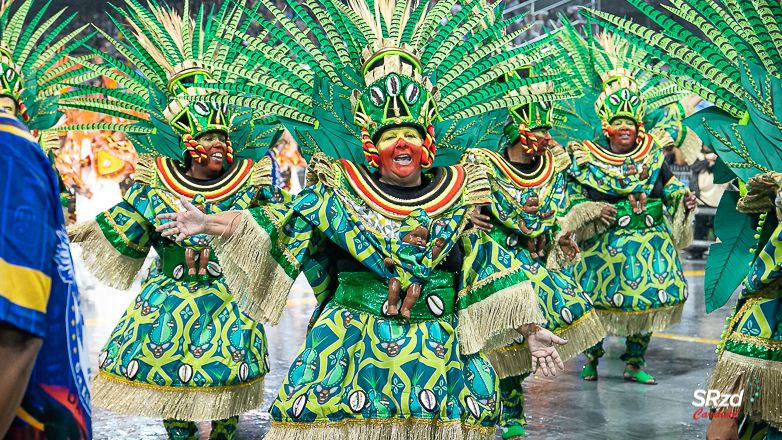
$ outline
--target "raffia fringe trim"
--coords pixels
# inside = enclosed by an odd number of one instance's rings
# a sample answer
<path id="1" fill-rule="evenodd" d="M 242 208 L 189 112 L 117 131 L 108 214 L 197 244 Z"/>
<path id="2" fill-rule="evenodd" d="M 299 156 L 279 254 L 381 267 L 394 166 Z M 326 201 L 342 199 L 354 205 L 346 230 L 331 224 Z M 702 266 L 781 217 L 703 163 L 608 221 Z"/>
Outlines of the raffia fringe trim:
<path id="1" fill-rule="evenodd" d="M 682 202 L 681 206 L 677 210 L 672 221 L 672 238 L 674 246 L 678 251 L 690 245 L 693 241 L 694 225 L 693 218 L 698 209 L 695 209 L 685 214 L 685 210 Z"/>
<path id="2" fill-rule="evenodd" d="M 738 392 L 744 391 L 741 408 L 742 412 L 752 418 L 763 420 L 778 429 L 782 428 L 782 363 L 773 361 L 748 357 L 726 351 L 721 355 L 710 381 L 709 388 L 728 394 L 733 394 L 734 387 L 738 381 Z"/>
<path id="3" fill-rule="evenodd" d="M 525 281 L 495 293 L 489 297 L 458 312 L 459 323 L 457 330 L 462 353 L 467 355 L 483 351 L 492 351 L 513 343 L 520 335 L 515 329 L 523 325 L 534 323 L 544 323 L 545 319 L 540 309 L 536 295 L 530 281 Z"/>
<path id="4" fill-rule="evenodd" d="M 563 229 L 554 235 L 553 242 L 548 251 L 546 262 L 546 270 L 553 272 L 559 272 L 564 267 L 570 267 L 581 261 L 580 252 L 571 260 L 562 250 L 558 241 L 569 231 Z"/>
<path id="5" fill-rule="evenodd" d="M 106 285 L 122 290 L 129 290 L 136 276 L 144 264 L 145 258 L 135 259 L 121 254 L 105 237 L 95 218 L 90 220 L 68 227 L 67 232 L 72 243 L 78 243 L 82 249 L 81 256 L 87 269 L 97 278 Z"/>
<path id="6" fill-rule="evenodd" d="M 411 418 L 409 419 L 347 419 L 336 422 L 312 422 L 306 423 L 272 422 L 272 428 L 263 440 L 493 440 L 495 436 L 495 427 L 489 427 L 464 425 L 461 421 L 449 422 Z"/>
<path id="7" fill-rule="evenodd" d="M 606 336 L 606 330 L 597 313 L 593 310 L 561 331 L 553 332 L 569 342 L 564 346 L 555 346 L 563 362 L 573 358 L 587 349 L 593 346 Z M 517 376 L 531 372 L 531 355 L 526 342 L 522 344 L 515 344 L 487 354 L 488 358 L 500 379 Z"/>
<path id="8" fill-rule="evenodd" d="M 272 244 L 269 235 L 257 223 L 248 211 L 241 211 L 241 221 L 231 237 L 217 237 L 211 242 L 220 260 L 224 276 L 236 303 L 250 318 L 264 324 L 276 325 L 282 316 L 291 287 L 294 281 L 271 255 Z"/>
<path id="9" fill-rule="evenodd" d="M 189 388 L 177 389 L 179 388 L 139 384 L 111 377 L 100 372 L 92 380 L 90 388 L 92 405 L 98 407 L 123 414 L 162 419 L 174 419 L 186 421 L 219 420 L 229 418 L 260 407 L 264 404 L 264 379 L 261 378 L 249 383 L 235 386 Z"/>
<path id="10" fill-rule="evenodd" d="M 600 202 L 587 201 L 573 207 L 568 212 L 560 221 L 561 230 L 566 232 L 571 231 L 576 233 L 578 243 L 584 241 L 604 232 L 607 231 L 607 227 L 599 220 L 603 207 L 612 206 L 608 203 Z"/>
<path id="11" fill-rule="evenodd" d="M 620 336 L 627 336 L 642 333 L 661 331 L 672 325 L 680 322 L 683 310 L 684 304 L 663 308 L 654 309 L 649 311 L 627 312 L 620 312 L 601 310 L 597 310 L 600 319 L 604 324 L 609 335 Z"/>

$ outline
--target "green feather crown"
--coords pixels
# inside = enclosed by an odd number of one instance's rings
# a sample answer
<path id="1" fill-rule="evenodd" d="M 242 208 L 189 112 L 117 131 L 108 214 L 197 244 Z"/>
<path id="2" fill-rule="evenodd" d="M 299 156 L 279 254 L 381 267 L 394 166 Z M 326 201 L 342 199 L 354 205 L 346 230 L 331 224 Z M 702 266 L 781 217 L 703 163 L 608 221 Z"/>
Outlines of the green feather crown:
<path id="1" fill-rule="evenodd" d="M 782 170 L 782 129 L 776 120 L 782 115 L 777 104 L 782 100 L 782 88 L 779 78 L 782 61 L 782 6 L 777 2 L 763 0 L 718 2 L 714 0 L 676 0 L 663 7 L 676 18 L 669 17 L 640 0 L 628 0 L 665 31 L 654 31 L 629 20 L 598 11 L 588 11 L 598 23 L 620 34 L 629 41 L 668 64 L 670 69 L 653 69 L 655 73 L 698 95 L 715 105 L 692 116 L 687 123 L 713 151 L 717 153 L 734 174 L 746 182 L 757 173 Z M 680 24 L 681 19 L 702 30 L 705 38 L 693 34 Z"/>
<path id="2" fill-rule="evenodd" d="M 542 128 L 550 130 L 553 126 L 553 104 L 549 101 L 540 101 L 512 107 L 508 109 L 511 117 L 516 125 L 523 123 L 531 130 Z M 508 96 L 527 95 L 546 95 L 551 94 L 554 90 L 555 86 L 553 82 L 548 81 L 522 87 L 519 89 L 508 92 Z M 516 71 L 506 74 L 499 82 L 504 83 L 518 78 L 523 79 L 534 77 L 532 66 L 526 66 Z"/>
<path id="3" fill-rule="evenodd" d="M 70 59 L 67 54 L 93 36 L 91 34 L 81 38 L 77 38 L 88 26 L 83 26 L 66 35 L 62 35 L 62 31 L 76 15 L 71 15 L 55 25 L 65 12 L 65 8 L 43 22 L 43 18 L 51 1 L 41 7 L 36 8 L 36 14 L 30 19 L 29 14 L 33 6 L 34 0 L 24 1 L 14 13 L 9 12 L 12 1 L 3 1 L 0 5 L 0 95 L 13 98 L 16 102 L 18 116 L 29 129 L 42 131 L 52 128 L 62 116 L 57 110 L 57 104 L 59 91 L 58 82 L 67 81 L 75 81 L 80 82 L 94 77 L 88 70 L 79 66 L 79 59 Z"/>
<path id="4" fill-rule="evenodd" d="M 659 74 L 662 70 L 660 61 L 652 58 L 649 53 L 630 44 L 618 37 L 605 33 L 594 37 L 587 25 L 584 29 L 587 35 L 583 36 L 562 16 L 563 27 L 558 34 L 559 42 L 570 57 L 575 74 L 568 77 L 568 85 L 583 92 L 580 98 L 555 102 L 555 119 L 567 121 L 555 125 L 553 135 L 565 141 L 597 140 L 603 135 L 602 122 L 621 116 L 643 123 L 647 132 L 651 131 L 659 119 L 658 110 L 689 96 L 680 85 Z M 670 133 L 675 140 L 682 138 L 686 134 L 681 131 Z"/>
<path id="5" fill-rule="evenodd" d="M 84 62 L 85 67 L 96 74 L 108 77 L 120 84 L 122 88 L 112 89 L 72 83 L 79 89 L 62 96 L 61 107 L 83 109 L 107 114 L 128 120 L 133 124 L 93 124 L 78 126 L 72 129 L 101 129 L 125 131 L 141 154 L 164 156 L 181 160 L 185 151 L 194 154 L 193 138 L 210 131 L 225 131 L 233 143 L 229 158 L 259 160 L 276 139 L 283 128 L 274 117 L 268 117 L 263 111 L 248 108 L 233 102 L 207 102 L 200 98 L 213 92 L 219 81 L 235 83 L 241 87 L 251 84 L 251 79 L 241 78 L 232 73 L 232 64 L 246 61 L 217 38 L 225 33 L 224 28 L 244 30 L 239 23 L 242 11 L 238 6 L 229 8 L 229 2 L 225 2 L 218 10 L 205 11 L 203 5 L 191 19 L 189 0 L 185 1 L 182 15 L 151 0 L 146 8 L 136 0 L 126 0 L 127 9 L 114 8 L 127 23 L 124 27 L 112 17 L 113 24 L 124 31 L 126 38 L 122 43 L 102 30 L 98 30 L 136 70 L 88 45 L 84 47 L 105 60 L 103 64 Z M 107 96 L 108 101 L 85 97 L 97 93 Z"/>
<path id="6" fill-rule="evenodd" d="M 221 40 L 246 58 L 247 63 L 235 65 L 234 72 L 245 78 L 255 78 L 259 71 L 269 74 L 251 87 L 221 86 L 230 96 L 213 95 L 209 99 L 219 102 L 241 101 L 278 116 L 297 138 L 304 154 L 308 156 L 320 151 L 333 158 L 344 158 L 357 163 L 366 163 L 362 143 L 362 128 L 373 136 L 388 125 L 407 124 L 425 129 L 432 124 L 436 149 L 435 166 L 456 164 L 463 150 L 491 137 L 497 145 L 501 136 L 507 108 L 542 100 L 557 100 L 558 94 L 508 96 L 506 92 L 554 77 L 514 79 L 504 84 L 496 84 L 495 79 L 522 66 L 557 55 L 555 47 L 547 53 L 540 49 L 552 45 L 553 37 L 507 51 L 505 47 L 525 30 L 504 34 L 504 28 L 517 19 L 501 20 L 503 6 L 491 9 L 478 0 L 466 2 L 455 17 L 449 12 L 458 0 L 423 1 L 351 0 L 349 6 L 334 0 L 287 0 L 294 16 L 290 18 L 268 0 L 261 0 L 255 9 L 243 8 L 248 17 L 242 27 L 255 20 L 265 32 L 255 39 L 242 31 L 227 29 Z M 273 21 L 266 20 L 258 11 L 262 4 L 275 16 Z M 301 30 L 295 25 L 300 19 L 308 28 Z M 309 41 L 310 32 L 318 44 Z"/>

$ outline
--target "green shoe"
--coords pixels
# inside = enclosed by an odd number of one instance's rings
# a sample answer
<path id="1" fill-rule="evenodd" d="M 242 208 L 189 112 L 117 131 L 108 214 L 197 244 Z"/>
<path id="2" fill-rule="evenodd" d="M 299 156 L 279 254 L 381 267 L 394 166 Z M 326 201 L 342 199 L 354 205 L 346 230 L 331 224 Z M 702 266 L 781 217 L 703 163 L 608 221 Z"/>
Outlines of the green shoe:
<path id="1" fill-rule="evenodd" d="M 655 385 L 658 383 L 654 378 L 644 371 L 635 372 L 631 370 L 626 369 L 623 376 L 626 381 L 634 381 L 642 384 L 651 385 Z"/>
<path id="2" fill-rule="evenodd" d="M 523 426 L 516 425 L 518 426 L 511 426 L 502 428 L 502 440 L 522 440 L 526 435 Z"/>
<path id="3" fill-rule="evenodd" d="M 598 376 L 596 366 L 595 364 L 590 364 L 582 366 L 582 371 L 580 375 L 581 378 L 586 381 L 598 381 Z"/>

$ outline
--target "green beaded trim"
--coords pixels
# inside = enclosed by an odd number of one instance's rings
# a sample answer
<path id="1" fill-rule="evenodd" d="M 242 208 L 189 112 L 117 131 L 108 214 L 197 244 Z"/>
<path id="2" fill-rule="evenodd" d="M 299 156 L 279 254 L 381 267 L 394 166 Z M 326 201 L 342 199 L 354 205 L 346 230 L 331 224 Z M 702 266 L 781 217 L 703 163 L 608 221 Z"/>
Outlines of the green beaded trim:
<path id="1" fill-rule="evenodd" d="M 748 357 L 778 362 L 782 362 L 782 349 L 774 349 L 732 340 L 728 340 L 725 344 L 725 350 L 736 354 Z"/>
<path id="2" fill-rule="evenodd" d="M 433 271 L 431 276 L 423 287 L 421 295 L 411 310 L 410 319 L 401 318 L 401 314 L 394 317 L 383 315 L 384 305 L 388 298 L 388 284 L 372 272 L 343 272 L 338 275 L 339 285 L 333 300 L 337 304 L 347 309 L 360 313 L 372 315 L 385 319 L 417 322 L 449 319 L 454 315 L 456 293 L 454 287 L 454 274 L 440 271 Z"/>

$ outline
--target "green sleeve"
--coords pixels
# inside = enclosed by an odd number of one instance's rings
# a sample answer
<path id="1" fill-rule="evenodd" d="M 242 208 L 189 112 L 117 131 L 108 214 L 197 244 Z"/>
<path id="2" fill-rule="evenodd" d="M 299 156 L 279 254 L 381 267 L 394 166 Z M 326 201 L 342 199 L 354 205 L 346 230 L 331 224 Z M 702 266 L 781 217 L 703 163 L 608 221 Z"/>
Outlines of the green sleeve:
<path id="1" fill-rule="evenodd" d="M 107 285 L 123 290 L 130 288 L 150 249 L 150 239 L 155 227 L 137 210 L 138 203 L 148 199 L 147 186 L 135 185 L 125 193 L 123 201 L 98 215 L 95 219 L 72 226 L 68 230 L 71 241 L 81 245 L 83 259 L 90 272 Z"/>
<path id="2" fill-rule="evenodd" d="M 544 322 L 535 293 L 529 280 L 523 271 L 521 263 L 484 233 L 472 228 L 460 237 L 460 244 L 464 252 L 462 270 L 459 278 L 456 309 L 459 320 L 458 332 L 463 354 L 471 354 L 481 350 L 488 351 L 506 345 L 519 337 L 515 329 L 525 324 Z"/>

